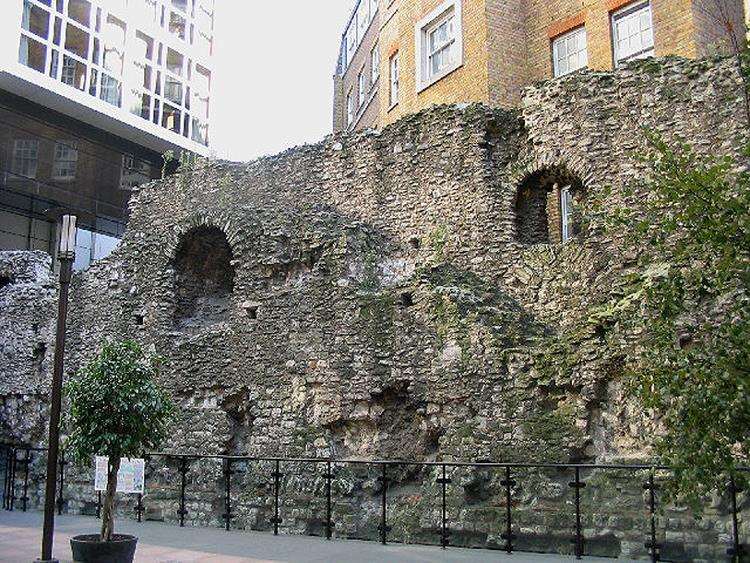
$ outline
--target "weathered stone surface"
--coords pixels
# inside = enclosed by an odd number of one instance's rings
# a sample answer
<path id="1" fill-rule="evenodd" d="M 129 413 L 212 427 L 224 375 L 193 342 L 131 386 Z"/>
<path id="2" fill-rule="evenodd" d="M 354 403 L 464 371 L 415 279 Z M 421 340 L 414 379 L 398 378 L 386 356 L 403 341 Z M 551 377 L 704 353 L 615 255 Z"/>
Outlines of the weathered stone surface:
<path id="1" fill-rule="evenodd" d="M 517 193 L 528 178 L 557 169 L 581 182 L 580 205 L 586 207 L 586 194 L 604 199 L 606 206 L 635 205 L 644 194 L 645 166 L 634 157 L 643 144 L 642 126 L 688 140 L 700 150 L 737 155 L 747 137 L 741 102 L 742 82 L 731 62 L 668 60 L 642 62 L 615 73 L 581 73 L 529 89 L 520 114 L 477 106 L 437 107 L 406 118 L 380 132 L 335 137 L 250 163 L 215 162 L 143 187 L 134 195 L 130 225 L 120 248 L 73 281 L 68 373 L 92 355 L 103 338 L 133 338 L 168 359 L 162 381 L 181 406 L 181 418 L 168 449 L 200 454 L 366 457 L 417 459 L 604 461 L 648 458 L 647 437 L 655 428 L 625 393 L 621 375 L 626 342 L 590 311 L 618 295 L 636 262 L 592 222 L 569 244 L 538 244 L 519 233 Z M 29 407 L 19 406 L 19 398 L 43 391 L 49 366 L 32 368 L 34 330 L 15 335 L 15 326 L 37 326 L 48 337 L 54 294 L 48 275 L 39 279 L 25 292 L 6 285 L 0 295 L 14 316 L 1 320 L 3 437 L 35 443 L 41 440 L 45 412 L 36 396 Z M 584 525 L 591 550 L 605 554 L 644 555 L 645 516 L 640 476 L 587 472 Z M 519 546 L 569 549 L 572 531 L 570 475 L 546 469 L 517 476 Z M 455 544 L 500 546 L 505 501 L 499 472 L 457 469 L 449 491 L 450 516 Z M 393 538 L 408 541 L 438 541 L 437 471 L 393 467 Z M 337 534 L 372 538 L 377 534 L 379 485 L 373 467 L 339 467 L 335 486 Z M 322 532 L 322 480 L 291 466 L 285 469 L 284 529 L 304 533 Z M 234 479 L 237 526 L 267 529 L 272 511 L 268 464 L 246 463 Z M 222 468 L 204 460 L 190 472 L 188 510 L 191 523 L 220 525 Z M 726 503 L 720 503 L 708 514 L 716 529 L 701 530 L 685 512 L 670 513 L 689 551 L 707 559 L 723 554 L 727 525 Z M 151 478 L 158 484 L 145 500 L 149 516 L 175 521 L 178 480 L 175 467 L 154 459 Z M 93 496 L 82 475 L 73 478 L 72 510 L 90 510 Z M 31 263 L 41 270 L 40 256 L 0 254 L 0 265 Z M 636 191 L 630 200 L 623 193 L 626 186 Z"/>

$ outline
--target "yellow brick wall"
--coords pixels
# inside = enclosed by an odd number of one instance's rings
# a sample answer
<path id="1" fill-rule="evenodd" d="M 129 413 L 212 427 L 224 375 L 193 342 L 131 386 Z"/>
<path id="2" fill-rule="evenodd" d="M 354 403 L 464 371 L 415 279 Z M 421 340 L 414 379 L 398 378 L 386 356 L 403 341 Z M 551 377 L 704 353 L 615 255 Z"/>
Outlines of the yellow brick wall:
<path id="1" fill-rule="evenodd" d="M 605 70 L 613 68 L 611 13 L 639 1 L 597 0 L 526 0 L 526 24 L 529 55 L 529 78 L 533 81 L 552 77 L 551 37 L 585 22 L 588 44 L 589 68 Z M 697 57 L 696 30 L 693 14 L 692 0 L 651 0 L 656 56 L 673 55 Z M 732 0 L 738 3 L 743 0 Z"/>
<path id="2" fill-rule="evenodd" d="M 488 71 L 490 104 L 497 106 L 516 106 L 520 103 L 522 90 L 528 83 L 528 61 L 525 22 L 524 0 L 486 0 L 486 14 L 488 30 Z"/>
<path id="3" fill-rule="evenodd" d="M 552 77 L 551 39 L 561 33 L 584 24 L 587 28 L 589 68 L 606 71 L 613 67 L 611 13 L 642 0 L 462 0 L 464 55 L 463 66 L 421 92 L 416 92 L 415 46 L 415 24 L 441 4 L 443 0 L 381 0 L 380 13 L 381 86 L 380 91 L 380 126 L 384 125 L 434 104 L 481 101 L 496 106 L 514 106 L 519 103 L 522 88 L 534 82 Z M 728 6 L 742 29 L 743 3 L 747 0 L 651 0 L 656 55 L 701 56 L 712 52 L 713 46 L 721 37 L 722 30 L 697 7 L 720 2 Z M 389 58 L 397 50 L 399 54 L 400 72 L 400 101 L 396 107 L 390 108 L 389 99 L 390 89 Z"/>
<path id="4" fill-rule="evenodd" d="M 463 49 L 464 47 L 463 66 L 417 94 L 415 52 L 415 25 L 424 17 L 441 4 L 443 0 L 396 0 L 384 16 L 381 12 L 381 41 L 382 77 L 387 79 L 380 89 L 381 125 L 391 123 L 404 115 L 410 114 L 435 104 L 467 102 L 489 102 L 487 55 L 487 32 L 484 0 L 462 0 Z M 400 72 L 400 94 L 398 106 L 390 108 L 388 96 L 390 79 L 388 66 L 390 57 L 396 50 L 399 54 Z"/>

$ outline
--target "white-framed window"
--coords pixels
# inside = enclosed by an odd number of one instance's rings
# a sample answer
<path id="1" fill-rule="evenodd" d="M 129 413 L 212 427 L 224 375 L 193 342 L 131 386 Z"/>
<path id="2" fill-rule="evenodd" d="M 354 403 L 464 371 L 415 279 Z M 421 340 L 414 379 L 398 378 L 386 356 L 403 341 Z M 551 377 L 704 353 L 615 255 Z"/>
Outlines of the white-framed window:
<path id="1" fill-rule="evenodd" d="M 654 55 L 654 42 L 652 13 L 650 1 L 645 1 L 625 8 L 612 14 L 612 29 L 615 64 L 618 65 L 629 60 L 649 57 Z"/>
<path id="2" fill-rule="evenodd" d="M 400 81 L 399 74 L 399 55 L 397 51 L 390 57 L 389 62 L 390 87 L 389 96 L 390 107 L 397 104 L 399 100 L 399 85 Z"/>
<path id="3" fill-rule="evenodd" d="M 348 94 L 346 99 L 347 119 L 347 126 L 352 124 L 354 117 L 355 113 L 355 109 L 354 105 L 355 103 L 352 90 L 350 90 Z"/>
<path id="4" fill-rule="evenodd" d="M 371 85 L 376 84 L 378 80 L 380 72 L 380 56 L 379 47 L 377 43 L 371 50 L 370 59 L 370 68 L 371 72 L 370 81 Z"/>
<path id="5" fill-rule="evenodd" d="M 570 186 L 566 186 L 561 189 L 560 194 L 561 218 L 562 242 L 567 242 L 573 237 L 573 200 Z"/>
<path id="6" fill-rule="evenodd" d="M 581 27 L 554 39 L 552 47 L 553 52 L 554 76 L 559 77 L 575 71 L 584 68 L 588 65 L 587 44 L 587 36 L 585 27 Z"/>
<path id="7" fill-rule="evenodd" d="M 52 175 L 53 180 L 70 180 L 74 179 L 76 175 L 78 155 L 77 144 L 75 141 L 57 141 L 55 147 Z"/>
<path id="8" fill-rule="evenodd" d="M 418 93 L 461 66 L 463 62 L 463 49 L 461 0 L 447 0 L 415 25 L 416 48 L 417 88 Z"/>
<path id="9" fill-rule="evenodd" d="M 365 103 L 367 91 L 366 86 L 366 80 L 365 73 L 364 69 L 358 74 L 358 107 L 360 107 Z"/>
<path id="10" fill-rule="evenodd" d="M 14 141 L 12 173 L 21 176 L 32 179 L 36 178 L 38 165 L 39 140 L 18 139 Z"/>

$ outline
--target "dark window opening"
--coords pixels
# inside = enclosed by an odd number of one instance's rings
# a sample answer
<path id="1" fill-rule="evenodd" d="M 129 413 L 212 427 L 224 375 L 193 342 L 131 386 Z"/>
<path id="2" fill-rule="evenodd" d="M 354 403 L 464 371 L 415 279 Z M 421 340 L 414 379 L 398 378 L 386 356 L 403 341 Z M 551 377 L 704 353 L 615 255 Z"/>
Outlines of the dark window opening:
<path id="1" fill-rule="evenodd" d="M 216 227 L 202 226 L 193 229 L 184 235 L 177 249 L 175 259 L 175 290 L 176 296 L 175 323 L 178 327 L 188 329 L 205 327 L 224 321 L 228 317 L 231 296 L 234 286 L 235 271 L 232 265 L 232 250 L 224 233 Z"/>
<path id="2" fill-rule="evenodd" d="M 555 167 L 538 171 L 528 176 L 519 187 L 515 205 L 517 237 L 522 244 L 529 245 L 565 242 L 575 237 L 579 230 L 576 207 L 584 195 L 582 180 L 564 168 Z"/>
<path id="3" fill-rule="evenodd" d="M 413 294 L 410 292 L 405 292 L 400 295 L 399 303 L 402 308 L 408 308 L 414 306 Z"/>

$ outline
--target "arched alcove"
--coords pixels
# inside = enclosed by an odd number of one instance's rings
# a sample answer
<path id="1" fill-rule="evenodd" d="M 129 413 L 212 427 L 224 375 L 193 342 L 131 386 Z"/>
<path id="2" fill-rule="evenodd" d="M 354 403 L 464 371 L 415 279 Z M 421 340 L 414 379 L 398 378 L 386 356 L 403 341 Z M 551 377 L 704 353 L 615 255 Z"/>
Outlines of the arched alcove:
<path id="1" fill-rule="evenodd" d="M 517 237 L 519 242 L 528 245 L 564 242 L 572 238 L 578 233 L 579 227 L 577 223 L 575 209 L 582 200 L 584 191 L 582 179 L 562 167 L 551 167 L 540 170 L 528 175 L 518 188 L 515 207 Z"/>
<path id="2" fill-rule="evenodd" d="M 225 320 L 228 316 L 231 296 L 234 286 L 235 271 L 232 265 L 232 251 L 226 236 L 223 231 L 213 226 L 199 226 L 188 231 L 181 239 L 177 247 L 174 260 L 176 306 L 175 311 L 175 325 L 181 328 L 201 328 Z"/>

